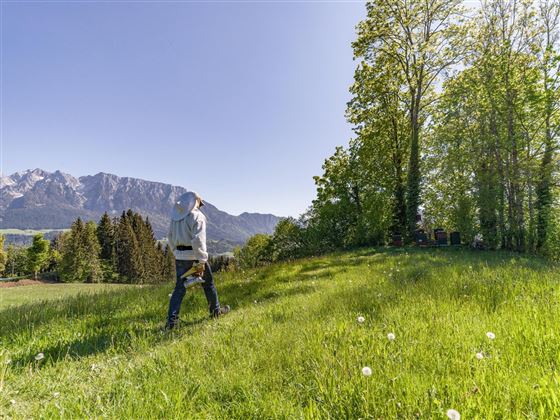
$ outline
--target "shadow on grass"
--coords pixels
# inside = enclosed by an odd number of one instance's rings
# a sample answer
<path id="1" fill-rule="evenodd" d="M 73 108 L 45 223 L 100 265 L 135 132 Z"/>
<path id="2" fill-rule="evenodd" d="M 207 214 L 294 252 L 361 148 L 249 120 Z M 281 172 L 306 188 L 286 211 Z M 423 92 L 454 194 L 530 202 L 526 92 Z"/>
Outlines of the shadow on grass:
<path id="1" fill-rule="evenodd" d="M 260 303 L 272 303 L 282 298 L 293 297 L 299 295 L 312 293 L 316 289 L 313 285 L 302 284 L 301 282 L 293 281 L 293 285 L 287 289 L 277 290 L 277 286 L 282 283 L 276 279 L 258 280 L 230 282 L 218 286 L 218 290 L 220 297 L 220 301 L 224 304 L 228 304 L 232 306 L 234 310 L 252 304 L 256 301 Z"/>

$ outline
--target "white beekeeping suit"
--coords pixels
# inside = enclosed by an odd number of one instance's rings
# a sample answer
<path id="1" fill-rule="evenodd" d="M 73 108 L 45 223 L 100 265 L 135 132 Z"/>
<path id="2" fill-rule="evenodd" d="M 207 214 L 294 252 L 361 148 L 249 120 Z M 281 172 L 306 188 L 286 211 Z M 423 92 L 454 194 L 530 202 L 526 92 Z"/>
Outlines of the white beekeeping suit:
<path id="1" fill-rule="evenodd" d="M 177 260 L 197 260 L 200 262 L 207 262 L 208 256 L 206 245 L 206 218 L 199 208 L 195 208 L 197 200 L 200 196 L 195 192 L 187 192 L 180 197 L 176 202 L 171 215 L 171 222 L 168 234 L 168 242 Z M 178 246 L 189 247 L 193 249 L 183 250 L 177 250 Z"/>

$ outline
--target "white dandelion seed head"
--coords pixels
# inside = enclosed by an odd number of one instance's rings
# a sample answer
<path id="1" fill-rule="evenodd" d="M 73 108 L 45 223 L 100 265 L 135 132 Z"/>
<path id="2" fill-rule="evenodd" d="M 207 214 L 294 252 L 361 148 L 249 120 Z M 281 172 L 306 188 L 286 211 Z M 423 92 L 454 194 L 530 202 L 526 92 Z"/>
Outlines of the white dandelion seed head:
<path id="1" fill-rule="evenodd" d="M 396 337 L 394 333 L 389 333 L 388 332 L 387 337 L 389 341 L 394 341 Z"/>
<path id="2" fill-rule="evenodd" d="M 478 360 L 482 360 L 484 357 L 483 353 L 482 352 L 478 352 L 477 354 L 476 352 L 476 357 Z"/>
<path id="3" fill-rule="evenodd" d="M 371 376 L 372 374 L 372 369 L 370 367 L 366 366 L 362 368 L 362 374 L 367 377 Z"/>
<path id="4" fill-rule="evenodd" d="M 461 416 L 459 412 L 457 410 L 453 409 L 449 409 L 446 414 L 447 414 L 447 417 L 451 420 L 460 420 Z"/>
<path id="5" fill-rule="evenodd" d="M 358 316 L 357 321 L 358 323 L 362 323 L 365 322 L 365 318 L 362 316 Z"/>
<path id="6" fill-rule="evenodd" d="M 490 340 L 494 340 L 496 337 L 494 333 L 492 332 L 487 332 L 486 335 Z"/>
<path id="7" fill-rule="evenodd" d="M 58 398 L 60 396 L 60 392 L 54 392 L 53 395 L 53 397 Z"/>
<path id="8" fill-rule="evenodd" d="M 16 401 L 12 399 L 11 401 L 10 399 L 10 403 L 13 405 L 17 404 L 16 403 Z"/>
<path id="9" fill-rule="evenodd" d="M 43 358 L 44 360 L 44 355 L 41 351 L 41 353 L 39 353 L 35 356 L 35 360 L 38 361 L 42 360 Z"/>
<path id="10" fill-rule="evenodd" d="M 171 297 L 172 296 L 171 292 L 169 295 L 168 293 L 168 297 Z"/>
<path id="11" fill-rule="evenodd" d="M 255 299 L 254 304 L 257 304 L 259 302 L 256 300 Z"/>

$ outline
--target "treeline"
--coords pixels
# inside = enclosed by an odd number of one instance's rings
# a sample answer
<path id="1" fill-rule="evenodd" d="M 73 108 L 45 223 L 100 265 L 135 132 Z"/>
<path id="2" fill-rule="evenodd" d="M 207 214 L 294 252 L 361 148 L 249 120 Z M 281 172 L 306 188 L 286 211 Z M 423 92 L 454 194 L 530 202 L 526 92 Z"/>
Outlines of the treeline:
<path id="1" fill-rule="evenodd" d="M 34 237 L 31 245 L 28 249 L 9 246 L 5 252 L 6 261 L 0 272 L 10 276 L 33 274 L 36 279 L 41 272 L 49 272 L 53 276 L 65 282 L 83 282 L 158 283 L 175 279 L 175 260 L 172 252 L 155 239 L 152 227 L 148 219 L 143 219 L 140 214 L 127 210 L 119 218 L 111 219 L 106 212 L 97 224 L 93 221 L 85 222 L 79 218 L 73 223 L 70 230 L 61 234 L 49 242 L 39 234 Z"/>
<path id="2" fill-rule="evenodd" d="M 70 230 L 58 237 L 56 246 L 60 249 L 61 256 L 58 273 L 63 281 L 71 281 L 94 282 L 100 281 L 130 283 L 156 283 L 171 280 L 175 277 L 174 260 L 173 255 L 167 248 L 163 248 L 160 242 L 156 241 L 152 227 L 148 219 L 143 219 L 141 215 L 129 210 L 121 214 L 120 218 L 112 219 L 105 213 L 97 225 L 93 222 L 85 223 L 79 218 L 74 222 Z"/>
<path id="3" fill-rule="evenodd" d="M 4 243 L 5 239 L 3 235 L 0 235 L 0 276 L 13 277 L 19 277 L 31 275 L 37 279 L 38 274 L 47 271 L 55 270 L 61 256 L 56 249 L 51 247 L 49 241 L 43 238 L 43 234 L 38 234 L 34 236 L 31 246 L 27 247 L 15 246 L 11 244 L 4 248 Z"/>
<path id="4" fill-rule="evenodd" d="M 110 218 L 106 212 L 97 223 L 91 221 L 85 222 L 79 218 L 73 223 L 70 230 L 58 235 L 50 241 L 45 239 L 42 234 L 35 235 L 32 244 L 28 248 L 11 245 L 4 249 L 4 238 L 0 234 L 0 276 L 13 277 L 31 276 L 71 282 L 109 282 L 142 284 L 175 281 L 175 261 L 174 256 L 167 246 L 156 240 L 148 218 L 143 219 L 140 214 L 129 210 L 117 218 Z M 236 269 L 235 260 L 229 255 L 216 255 L 209 258 L 209 263 L 213 271 L 226 271 Z"/>
<path id="5" fill-rule="evenodd" d="M 484 0 L 477 9 L 465 9 L 460 0 L 409 0 L 374 0 L 366 4 L 367 16 L 357 27 L 357 38 L 352 45 L 358 63 L 347 109 L 347 118 L 354 128 L 355 136 L 346 147 L 338 147 L 333 155 L 324 162 L 322 175 L 315 177 L 317 195 L 310 208 L 300 219 L 287 221 L 274 236 L 253 238 L 238 254 L 249 259 L 274 260 L 282 255 L 308 255 L 346 247 L 386 244 L 394 233 L 402 234 L 408 243 L 412 243 L 419 228 L 431 232 L 434 227 L 459 232 L 467 244 L 475 238 L 487 248 L 541 253 L 560 259 L 560 217 L 558 197 L 558 138 L 560 130 L 559 49 L 560 23 L 560 2 L 556 0 Z M 291 246 L 291 252 L 272 250 Z"/>

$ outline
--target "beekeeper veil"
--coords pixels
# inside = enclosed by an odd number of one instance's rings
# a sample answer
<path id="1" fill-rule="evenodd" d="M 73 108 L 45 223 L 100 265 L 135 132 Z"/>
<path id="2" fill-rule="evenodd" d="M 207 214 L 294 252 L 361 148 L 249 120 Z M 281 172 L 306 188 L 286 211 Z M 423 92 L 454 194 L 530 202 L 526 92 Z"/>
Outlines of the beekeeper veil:
<path id="1" fill-rule="evenodd" d="M 175 203 L 172 211 L 171 218 L 174 221 L 180 221 L 190 213 L 192 212 L 196 205 L 197 199 L 201 199 L 201 206 L 203 203 L 202 199 L 199 194 L 193 191 L 191 191 L 182 195 L 177 199 Z"/>

